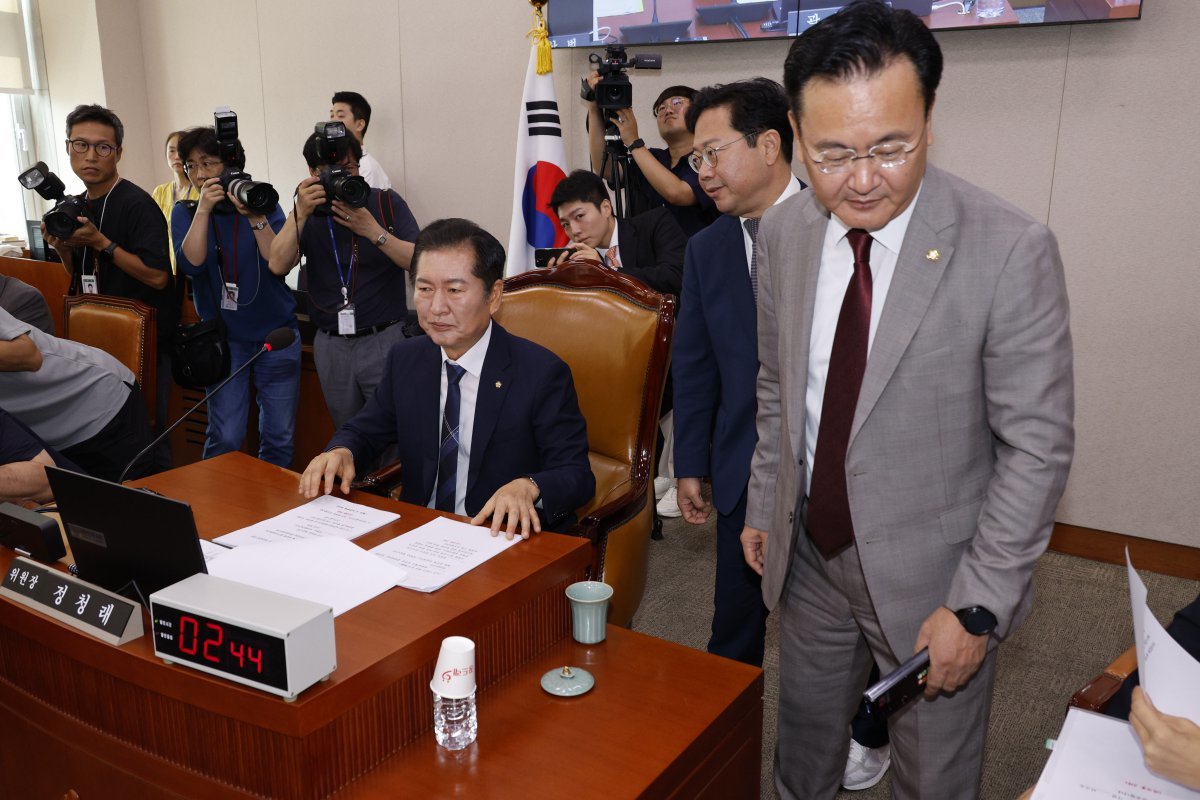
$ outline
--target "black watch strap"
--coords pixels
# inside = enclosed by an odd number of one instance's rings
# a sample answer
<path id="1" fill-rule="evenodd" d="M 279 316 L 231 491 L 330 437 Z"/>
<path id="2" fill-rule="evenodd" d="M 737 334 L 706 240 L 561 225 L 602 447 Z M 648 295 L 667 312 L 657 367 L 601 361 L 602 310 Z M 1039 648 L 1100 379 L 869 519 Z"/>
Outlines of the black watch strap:
<path id="1" fill-rule="evenodd" d="M 994 614 L 984 607 L 979 606 L 966 607 L 955 612 L 960 622 L 968 633 L 978 636 L 991 634 L 999 624 Z"/>
<path id="2" fill-rule="evenodd" d="M 114 242 L 111 239 L 109 245 L 103 248 L 101 252 L 110 258 L 112 258 L 118 245 Z"/>
<path id="3" fill-rule="evenodd" d="M 639 148 L 645 147 L 645 141 L 641 138 L 637 138 L 627 146 L 627 149 L 630 153 Z"/>

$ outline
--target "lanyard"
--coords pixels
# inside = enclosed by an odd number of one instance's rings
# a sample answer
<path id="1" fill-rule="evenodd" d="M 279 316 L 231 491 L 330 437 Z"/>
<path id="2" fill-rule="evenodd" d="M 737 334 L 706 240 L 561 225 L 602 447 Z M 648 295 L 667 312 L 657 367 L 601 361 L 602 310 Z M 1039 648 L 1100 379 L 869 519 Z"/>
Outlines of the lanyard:
<path id="1" fill-rule="evenodd" d="M 218 267 L 223 284 L 230 282 L 226 276 L 224 250 L 221 245 L 219 230 L 216 224 L 215 217 L 210 217 L 210 223 L 216 250 Z M 233 228 L 233 266 L 232 275 L 234 284 L 238 283 L 238 234 L 240 226 L 240 219 L 235 218 Z"/>
<path id="2" fill-rule="evenodd" d="M 357 264 L 358 250 L 357 234 L 351 233 L 351 250 L 348 267 L 344 273 L 334 233 L 332 217 L 326 217 L 331 241 L 331 246 L 334 256 L 344 304 L 349 303 L 352 292 L 352 283 L 355 276 L 355 269 Z"/>
<path id="3" fill-rule="evenodd" d="M 122 179 L 118 176 L 117 180 L 106 194 L 103 202 L 99 221 L 96 227 L 102 233 L 102 227 L 104 222 L 108 201 L 116 187 Z M 82 274 L 87 275 L 86 268 L 88 258 L 91 248 L 87 247 L 84 251 L 81 261 L 80 270 Z M 98 277 L 99 261 L 98 256 L 94 261 L 93 273 Z"/>

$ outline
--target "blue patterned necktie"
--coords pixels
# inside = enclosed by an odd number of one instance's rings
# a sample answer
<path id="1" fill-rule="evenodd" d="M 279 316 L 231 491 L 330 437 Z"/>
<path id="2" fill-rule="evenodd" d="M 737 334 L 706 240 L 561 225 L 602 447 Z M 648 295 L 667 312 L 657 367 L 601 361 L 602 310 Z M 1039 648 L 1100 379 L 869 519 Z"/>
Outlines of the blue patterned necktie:
<path id="1" fill-rule="evenodd" d="M 750 277 L 753 294 L 756 302 L 758 293 L 757 258 L 757 236 L 759 228 L 760 218 L 745 218 L 744 225 L 751 241 Z"/>
<path id="2" fill-rule="evenodd" d="M 454 514 L 455 509 L 458 457 L 460 446 L 460 412 L 461 398 L 460 381 L 466 370 L 460 366 L 447 361 L 445 363 L 447 382 L 446 400 L 443 412 L 440 441 L 438 478 L 435 509 Z"/>

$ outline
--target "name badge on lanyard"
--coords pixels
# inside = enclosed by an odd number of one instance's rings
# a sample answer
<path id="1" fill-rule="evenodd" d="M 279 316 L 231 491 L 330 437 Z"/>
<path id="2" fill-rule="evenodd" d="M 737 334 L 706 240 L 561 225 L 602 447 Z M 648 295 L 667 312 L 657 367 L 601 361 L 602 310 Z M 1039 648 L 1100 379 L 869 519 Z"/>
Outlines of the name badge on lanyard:
<path id="1" fill-rule="evenodd" d="M 355 316 L 355 306 L 351 303 L 346 305 L 337 312 L 338 324 L 338 331 L 339 335 L 351 335 L 355 334 L 357 330 Z"/>
<path id="2" fill-rule="evenodd" d="M 81 275 L 81 282 L 82 292 L 85 294 L 94 295 L 98 294 L 98 276 L 94 275 Z"/>
<path id="3" fill-rule="evenodd" d="M 238 299 L 238 284 L 231 282 L 224 283 L 224 290 L 221 302 L 221 310 L 236 311 L 238 307 L 237 301 Z"/>

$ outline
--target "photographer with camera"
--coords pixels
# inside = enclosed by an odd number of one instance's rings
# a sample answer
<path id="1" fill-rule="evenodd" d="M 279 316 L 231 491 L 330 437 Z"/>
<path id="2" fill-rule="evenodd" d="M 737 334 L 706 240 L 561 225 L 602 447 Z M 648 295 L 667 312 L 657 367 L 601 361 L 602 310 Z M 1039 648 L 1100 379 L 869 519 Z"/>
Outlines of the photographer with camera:
<path id="1" fill-rule="evenodd" d="M 271 244 L 285 220 L 275 192 L 268 184 L 252 181 L 243 170 L 246 156 L 237 135 L 236 116 L 222 108 L 215 116 L 216 127 L 190 128 L 179 140 L 178 149 L 189 178 L 201 195 L 193 210 L 185 202 L 174 205 L 171 226 L 176 245 L 178 270 L 191 278 L 197 312 L 205 320 L 219 316 L 225 327 L 234 372 L 256 354 L 269 333 L 280 326 L 298 329 L 293 294 L 282 278 L 267 269 Z M 293 433 L 299 393 L 300 339 L 298 334 L 290 346 L 265 353 L 253 366 L 212 396 L 208 406 L 208 432 L 203 454 L 206 458 L 241 449 L 245 435 L 249 403 L 249 385 L 253 379 L 259 410 L 260 447 L 258 457 L 277 466 L 290 467 L 293 455 Z"/>
<path id="2" fill-rule="evenodd" d="M 279 277 L 288 274 L 303 256 L 310 315 L 318 330 L 314 340 L 314 358 L 324 397 L 335 427 L 340 428 L 364 406 L 382 377 L 387 354 L 393 344 L 403 339 L 407 312 L 404 283 L 419 228 L 406 202 L 395 191 L 370 189 L 359 173 L 362 147 L 340 122 L 317 123 L 317 131 L 306 140 L 302 152 L 312 175 L 298 185 L 294 209 L 271 248 L 270 270 Z"/>
<path id="3" fill-rule="evenodd" d="M 638 123 L 631 104 L 632 92 L 620 64 L 626 63 L 623 48 L 613 47 L 584 81 L 591 97 L 584 96 L 588 111 L 589 148 L 593 172 L 606 178 L 615 192 L 622 188 L 613 185 L 609 161 L 626 153 L 640 172 L 642 180 L 629 180 L 629 210 L 622 216 L 632 216 L 650 209 L 665 205 L 688 238 L 720 216 L 711 199 L 700 187 L 697 175 L 687 162 L 693 147 L 692 134 L 687 130 L 684 119 L 695 90 L 688 86 L 676 85 L 663 90 L 651 106 L 665 149 L 647 147 L 639 135 Z M 612 125 L 620 141 L 606 143 L 606 129 Z M 605 82 L 616 82 L 615 86 L 606 92 Z"/>
<path id="4" fill-rule="evenodd" d="M 172 302 L 174 297 L 169 238 L 166 221 L 150 194 L 117 173 L 122 153 L 124 127 L 117 114 L 99 105 L 79 105 L 66 117 L 67 151 L 72 169 L 87 188 L 72 216 L 63 217 L 61 222 L 78 224 L 73 233 L 59 237 L 43 223 L 42 230 L 46 243 L 56 251 L 71 276 L 71 294 L 102 294 L 142 301 L 156 310 L 158 345 L 156 418 L 161 426 L 167 415 L 171 384 L 168 342 L 178 320 L 178 305 Z M 164 469 L 170 466 L 169 451 L 165 444 L 157 454 L 157 467 Z"/>

